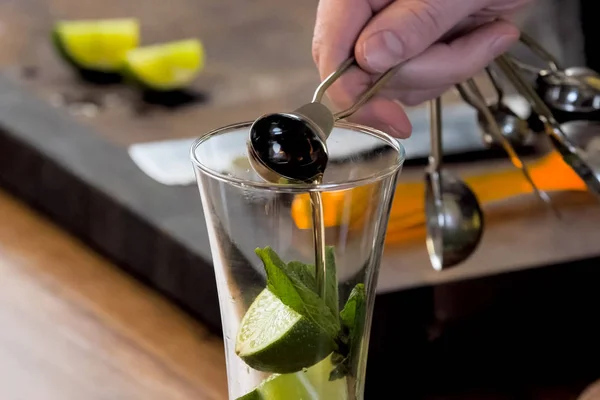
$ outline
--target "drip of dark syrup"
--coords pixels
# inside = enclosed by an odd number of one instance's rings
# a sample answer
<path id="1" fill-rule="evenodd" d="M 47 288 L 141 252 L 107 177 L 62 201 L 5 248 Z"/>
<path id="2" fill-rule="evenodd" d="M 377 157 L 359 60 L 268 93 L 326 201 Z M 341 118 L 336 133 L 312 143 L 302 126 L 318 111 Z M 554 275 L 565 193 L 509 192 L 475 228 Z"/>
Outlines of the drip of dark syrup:
<path id="1" fill-rule="evenodd" d="M 325 299 L 327 295 L 326 291 L 328 288 L 327 281 L 326 252 L 324 214 L 323 210 L 322 197 L 321 193 L 317 191 L 311 191 L 310 196 L 312 208 L 313 234 L 315 257 L 315 275 L 317 283 L 317 287 L 321 298 Z M 320 183 L 318 181 L 314 183 Z"/>

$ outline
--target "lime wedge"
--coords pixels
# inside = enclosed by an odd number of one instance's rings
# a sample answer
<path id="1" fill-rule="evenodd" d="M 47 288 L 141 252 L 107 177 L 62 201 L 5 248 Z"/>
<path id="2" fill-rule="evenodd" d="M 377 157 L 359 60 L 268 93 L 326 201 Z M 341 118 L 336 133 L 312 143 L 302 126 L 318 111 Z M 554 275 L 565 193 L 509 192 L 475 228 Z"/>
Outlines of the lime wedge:
<path id="1" fill-rule="evenodd" d="M 301 371 L 294 374 L 274 375 L 263 382 L 254 390 L 236 400 L 344 400 L 348 399 L 348 391 L 346 378 L 333 381 L 329 381 L 329 374 L 333 367 L 330 356 L 326 359 L 305 371 Z"/>
<path id="2" fill-rule="evenodd" d="M 93 71 L 112 73 L 119 72 L 122 66 L 126 55 L 128 51 L 138 46 L 140 33 L 138 20 L 133 19 L 112 19 L 106 20 L 60 21 L 56 23 L 52 32 L 53 41 L 57 49 L 66 61 L 78 68 Z"/>
<path id="3" fill-rule="evenodd" d="M 334 350 L 335 346 L 333 339 L 317 326 L 283 303 L 269 290 L 265 289 L 257 297 L 251 305 L 242 320 L 236 343 L 236 353 L 249 366 L 260 371 L 278 373 L 282 374 L 296 372 L 314 365 L 322 360 Z"/>
<path id="4" fill-rule="evenodd" d="M 183 89 L 191 83 L 202 69 L 204 65 L 204 48 L 199 40 L 192 39 L 142 47 L 127 52 L 125 66 L 126 72 L 132 79 L 147 88 L 157 91 L 167 91 Z"/>

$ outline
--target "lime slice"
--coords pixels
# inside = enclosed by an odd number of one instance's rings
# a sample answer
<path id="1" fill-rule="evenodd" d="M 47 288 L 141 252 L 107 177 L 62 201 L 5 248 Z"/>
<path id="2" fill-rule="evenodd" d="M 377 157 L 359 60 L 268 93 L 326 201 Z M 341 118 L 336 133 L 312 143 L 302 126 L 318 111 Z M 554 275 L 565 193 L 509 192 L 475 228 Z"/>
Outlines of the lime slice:
<path id="1" fill-rule="evenodd" d="M 66 60 L 77 68 L 100 72 L 115 73 L 120 71 L 128 51 L 138 46 L 140 33 L 139 24 L 136 19 L 109 19 L 111 20 L 77 21 L 61 21 L 56 23 L 52 33 L 54 43 L 58 51 Z"/>
<path id="2" fill-rule="evenodd" d="M 331 381 L 329 376 L 334 368 L 331 355 L 326 359 L 310 368 L 304 372 L 300 372 L 295 375 L 305 374 L 314 389 L 313 391 L 319 394 L 318 399 L 335 399 L 344 400 L 348 399 L 348 383 L 346 377 Z"/>
<path id="3" fill-rule="evenodd" d="M 348 393 L 347 382 L 345 378 L 333 381 L 329 381 L 329 374 L 333 367 L 330 356 L 326 359 L 305 371 L 301 371 L 293 374 L 274 375 L 263 382 L 254 390 L 236 400 L 344 400 L 348 399 Z"/>
<path id="4" fill-rule="evenodd" d="M 204 48 L 199 40 L 191 39 L 186 40 L 137 48 L 128 52 L 126 56 L 126 72 L 131 78 L 147 88 L 158 91 L 168 91 L 181 89 L 189 85 L 203 68 L 204 64 Z"/>
<path id="5" fill-rule="evenodd" d="M 318 327 L 284 304 L 269 290 L 265 288 L 257 297 L 251 305 L 242 320 L 236 343 L 236 352 L 241 359 L 251 367 L 259 371 L 279 373 L 289 373 L 296 372 L 314 365 L 323 359 L 334 350 L 335 346 L 333 339 Z"/>

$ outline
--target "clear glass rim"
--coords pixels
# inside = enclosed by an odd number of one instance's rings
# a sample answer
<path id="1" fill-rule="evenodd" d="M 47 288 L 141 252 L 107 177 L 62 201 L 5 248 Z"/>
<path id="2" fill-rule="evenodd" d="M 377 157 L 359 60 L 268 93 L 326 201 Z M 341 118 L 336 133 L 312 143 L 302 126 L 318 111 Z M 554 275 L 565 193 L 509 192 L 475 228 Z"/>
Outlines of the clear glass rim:
<path id="1" fill-rule="evenodd" d="M 397 151 L 398 155 L 398 162 L 371 175 L 366 177 L 337 183 L 325 183 L 316 185 L 305 183 L 285 183 L 279 184 L 267 182 L 256 182 L 223 174 L 214 170 L 206 165 L 197 157 L 196 150 L 202 143 L 217 135 L 224 134 L 228 131 L 238 130 L 241 128 L 252 126 L 253 121 L 245 121 L 221 127 L 210 131 L 193 142 L 190 152 L 190 157 L 193 165 L 206 175 L 214 179 L 237 186 L 240 186 L 248 189 L 267 190 L 271 190 L 281 192 L 319 192 L 352 188 L 379 181 L 397 172 L 402 166 L 405 160 L 405 150 L 404 146 L 391 136 L 379 130 L 363 125 L 342 121 L 335 122 L 335 127 L 349 129 L 373 136 L 383 141 Z"/>

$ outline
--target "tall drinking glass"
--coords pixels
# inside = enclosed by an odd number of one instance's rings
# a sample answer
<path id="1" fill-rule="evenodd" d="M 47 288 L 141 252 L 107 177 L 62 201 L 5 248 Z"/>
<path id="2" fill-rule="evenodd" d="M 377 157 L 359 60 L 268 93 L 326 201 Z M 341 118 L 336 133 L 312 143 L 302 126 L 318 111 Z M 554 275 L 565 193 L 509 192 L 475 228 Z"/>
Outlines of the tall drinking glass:
<path id="1" fill-rule="evenodd" d="M 363 398 L 369 336 L 378 274 L 389 213 L 397 178 L 404 159 L 404 150 L 396 140 L 379 131 L 349 123 L 337 123 L 328 140 L 329 162 L 321 184 L 316 185 L 283 183 L 279 184 L 266 183 L 254 171 L 248 161 L 246 143 L 251 122 L 232 125 L 210 132 L 195 142 L 191 152 L 209 235 L 219 298 L 227 365 L 229 399 L 299 400 L 304 399 L 342 400 Z M 317 240 L 313 226 L 318 227 L 323 226 L 324 241 Z M 317 247 L 323 249 L 325 256 L 320 263 L 315 256 Z"/>

